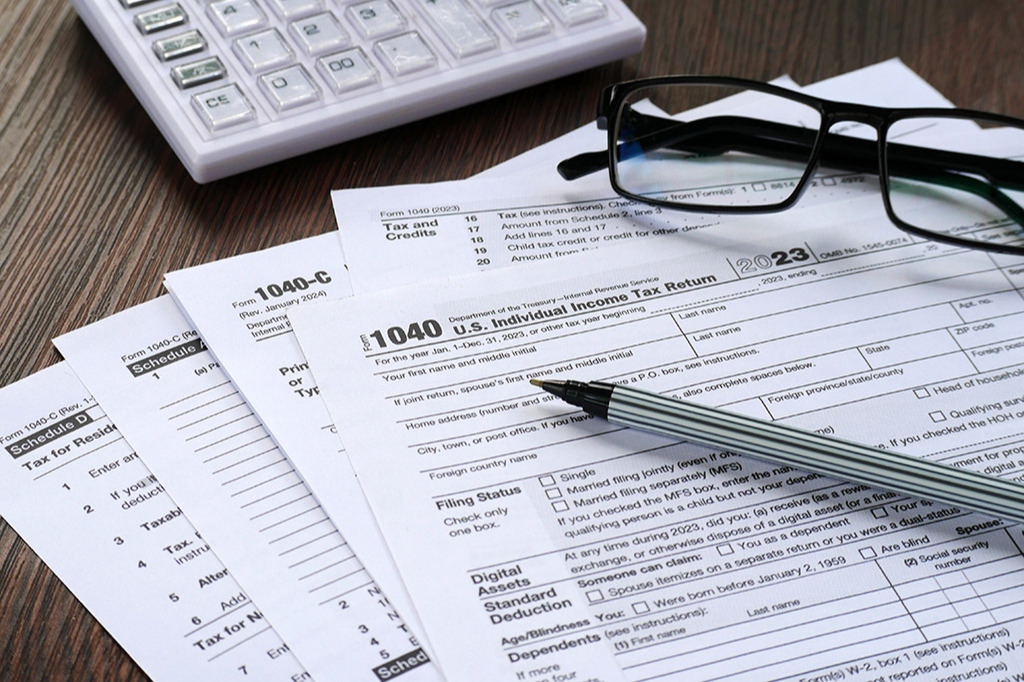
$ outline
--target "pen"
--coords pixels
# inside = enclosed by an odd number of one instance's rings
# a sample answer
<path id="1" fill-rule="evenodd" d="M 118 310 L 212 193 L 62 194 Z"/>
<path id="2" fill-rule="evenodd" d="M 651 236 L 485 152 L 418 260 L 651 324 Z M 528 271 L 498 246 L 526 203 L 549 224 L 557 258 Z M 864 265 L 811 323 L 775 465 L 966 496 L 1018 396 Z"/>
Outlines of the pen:
<path id="1" fill-rule="evenodd" d="M 1024 484 L 995 477 L 882 449 L 862 445 L 665 396 L 623 385 L 597 381 L 590 382 L 530 379 L 532 384 L 593 415 L 617 424 L 728 450 L 815 473 L 953 506 L 1016 522 L 1024 522 Z"/>

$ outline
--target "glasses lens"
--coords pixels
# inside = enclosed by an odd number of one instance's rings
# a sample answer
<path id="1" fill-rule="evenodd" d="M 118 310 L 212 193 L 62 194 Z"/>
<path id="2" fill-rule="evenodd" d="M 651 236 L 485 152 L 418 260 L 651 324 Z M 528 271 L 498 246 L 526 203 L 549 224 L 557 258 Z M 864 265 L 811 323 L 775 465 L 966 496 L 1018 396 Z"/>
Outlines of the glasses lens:
<path id="1" fill-rule="evenodd" d="M 1024 159 L 1001 158 L 995 148 L 993 154 L 986 154 L 981 146 L 965 147 L 965 135 L 939 137 L 929 141 L 927 147 L 901 142 L 901 138 L 938 124 L 948 126 L 950 117 L 914 118 L 897 120 L 887 131 L 885 151 L 887 166 L 889 199 L 894 215 L 904 223 L 936 234 L 985 244 L 1024 245 Z M 987 121 L 975 120 L 983 128 L 994 127 Z M 1024 128 L 1019 134 L 1024 141 Z M 979 138 L 972 134 L 971 141 Z"/>
<path id="2" fill-rule="evenodd" d="M 617 139 L 614 172 L 620 188 L 630 194 L 669 201 L 698 210 L 746 206 L 763 208 L 781 204 L 794 195 L 807 170 L 820 124 L 820 113 L 814 108 L 785 97 L 737 87 L 700 84 L 646 86 L 627 95 L 614 122 Z M 645 99 L 667 113 L 685 112 L 674 118 L 659 114 L 645 104 Z"/>

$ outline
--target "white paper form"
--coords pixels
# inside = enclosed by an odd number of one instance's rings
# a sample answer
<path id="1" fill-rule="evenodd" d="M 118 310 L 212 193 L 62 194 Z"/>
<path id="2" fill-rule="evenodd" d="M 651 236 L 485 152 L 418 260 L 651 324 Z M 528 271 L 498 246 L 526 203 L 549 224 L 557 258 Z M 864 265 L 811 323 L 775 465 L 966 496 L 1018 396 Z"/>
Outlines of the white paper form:
<path id="1" fill-rule="evenodd" d="M 341 266 L 344 262 L 337 233 L 331 233 L 165 275 L 165 283 L 180 307 L 202 335 L 228 375 L 302 477 L 366 569 L 414 631 L 422 632 L 412 605 L 370 511 L 284 313 L 285 308 L 303 301 L 350 296 L 351 290 Z"/>
<path id="2" fill-rule="evenodd" d="M 151 678 L 158 680 L 267 680 L 294 681 L 310 679 L 266 620 L 127 443 L 66 363 L 59 363 L 0 390 L 0 441 L 3 447 L 3 473 L 0 477 L 0 512 Z"/>
<path id="3" fill-rule="evenodd" d="M 193 522 L 317 682 L 329 680 L 439 680 L 440 675 L 424 650 L 371 578 L 237 391 L 169 297 L 162 297 L 56 339 L 55 343 L 150 468 L 176 496 L 176 501 Z"/>
<path id="4" fill-rule="evenodd" d="M 589 679 L 811 680 L 941 679 L 956 673 L 967 679 L 999 679 L 1024 668 L 1024 539 L 1020 529 L 989 518 L 612 426 L 554 400 L 525 383 L 530 376 L 613 380 L 1003 476 L 1024 477 L 1024 416 L 1023 267 L 1021 261 L 912 241 L 885 223 L 862 220 L 848 207 L 851 223 L 826 230 L 792 233 L 783 214 L 698 234 L 710 252 L 668 242 L 653 261 L 649 244 L 629 244 L 515 270 L 502 270 L 293 309 L 290 318 L 359 477 L 447 674 L 452 680 Z"/>
<path id="5" fill-rule="evenodd" d="M 810 84 L 804 88 L 805 92 L 822 98 L 893 107 L 931 107 L 954 106 L 951 102 L 928 82 L 896 57 Z"/>
<path id="6" fill-rule="evenodd" d="M 438 276 L 545 260 L 626 240 L 681 233 L 744 218 L 700 213 L 673 212 L 618 197 L 611 189 L 604 171 L 567 183 L 553 174 L 553 167 L 510 178 L 488 176 L 453 182 L 333 191 L 332 199 L 354 292 L 370 292 Z M 948 101 L 896 59 L 809 86 L 803 91 L 820 96 L 895 105 L 916 102 L 916 106 L 946 106 Z M 876 177 L 867 174 L 824 170 L 814 179 L 798 207 L 802 207 L 868 195 L 876 197 L 875 215 L 885 217 Z M 747 93 L 696 109 L 707 116 L 713 112 L 756 110 L 759 115 L 768 115 L 764 97 Z M 903 140 L 921 142 L 953 134 L 969 139 L 980 134 L 974 124 L 953 121 L 917 131 Z M 786 176 L 771 184 L 753 183 L 747 190 L 755 194 L 776 193 L 780 201 L 789 194 L 798 179 Z M 724 187 L 680 188 L 678 192 L 713 193 Z M 593 151 L 582 145 L 574 152 Z M 682 119 L 694 114 L 683 112 Z"/>

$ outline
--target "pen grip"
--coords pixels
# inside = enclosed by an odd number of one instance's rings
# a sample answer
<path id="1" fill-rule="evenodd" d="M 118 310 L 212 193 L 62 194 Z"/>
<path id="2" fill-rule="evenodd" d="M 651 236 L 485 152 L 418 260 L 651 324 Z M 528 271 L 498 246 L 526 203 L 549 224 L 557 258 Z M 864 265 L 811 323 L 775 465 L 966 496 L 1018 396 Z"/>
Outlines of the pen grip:
<path id="1" fill-rule="evenodd" d="M 1016 522 L 1024 522 L 1024 485 L 976 472 L 818 434 L 616 384 L 609 405 L 607 419 L 612 422 L 738 453 L 803 470 L 945 504 Z"/>

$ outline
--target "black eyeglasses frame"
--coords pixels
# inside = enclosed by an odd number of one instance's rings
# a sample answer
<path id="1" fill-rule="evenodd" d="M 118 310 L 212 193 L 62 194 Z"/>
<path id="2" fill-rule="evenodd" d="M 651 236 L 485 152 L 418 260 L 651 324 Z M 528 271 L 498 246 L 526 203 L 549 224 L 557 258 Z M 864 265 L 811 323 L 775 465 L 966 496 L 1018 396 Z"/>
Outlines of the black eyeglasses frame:
<path id="1" fill-rule="evenodd" d="M 969 248 L 1024 256 L 1024 246 L 971 240 L 925 229 L 909 223 L 897 216 L 892 206 L 886 147 L 890 128 L 898 121 L 916 118 L 942 118 L 977 121 L 1024 130 L 1024 120 L 993 113 L 961 108 L 891 108 L 825 99 L 756 80 L 728 77 L 686 76 L 661 76 L 621 82 L 605 88 L 598 102 L 597 126 L 608 131 L 608 144 L 606 152 L 594 152 L 567 159 L 559 164 L 559 172 L 568 179 L 574 179 L 607 166 L 612 187 L 621 196 L 647 204 L 670 209 L 718 214 L 757 214 L 783 211 L 797 203 L 818 169 L 829 130 L 838 123 L 853 122 L 869 125 L 877 131 L 877 169 L 885 211 L 892 223 L 904 231 L 922 238 Z M 639 195 L 624 188 L 619 182 L 616 171 L 619 133 L 616 123 L 621 119 L 619 115 L 629 95 L 640 89 L 670 85 L 723 86 L 754 91 L 795 101 L 817 111 L 821 120 L 805 170 L 791 194 L 780 203 L 752 206 L 725 206 L 682 203 Z M 1024 173 L 1020 181 L 1024 190 Z"/>

